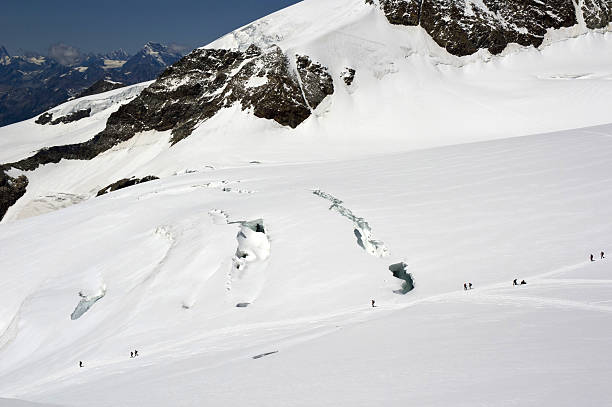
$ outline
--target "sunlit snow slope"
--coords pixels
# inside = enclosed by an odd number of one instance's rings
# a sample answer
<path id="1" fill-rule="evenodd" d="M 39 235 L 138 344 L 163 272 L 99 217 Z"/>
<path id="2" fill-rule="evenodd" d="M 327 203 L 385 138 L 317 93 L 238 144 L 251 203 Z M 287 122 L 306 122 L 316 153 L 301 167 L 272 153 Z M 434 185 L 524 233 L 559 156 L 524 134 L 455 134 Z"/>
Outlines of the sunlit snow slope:
<path id="1" fill-rule="evenodd" d="M 611 126 L 427 150 L 368 159 L 306 164 L 261 165 L 183 175 L 132 187 L 53 213 L 2 225 L 0 266 L 2 270 L 0 395 L 73 406 L 139 405 L 406 405 L 574 405 L 587 397 L 593 405 L 605 405 L 612 395 L 606 384 L 611 373 L 610 338 L 612 280 L 606 259 L 590 263 L 587 255 L 612 248 Z M 404 260 L 417 287 L 401 296 L 401 281 L 392 276 L 387 266 Z M 76 321 L 69 318 L 81 299 L 78 294 L 91 297 L 106 294 Z M 380 258 L 360 247 L 354 229 L 389 252 Z M 348 211 L 368 224 L 368 233 L 342 214 Z M 318 189 L 343 201 L 335 207 L 313 191 Z M 255 232 L 247 226 L 240 221 L 260 223 L 263 231 Z M 512 287 L 513 278 L 526 279 L 527 286 Z M 473 282 L 474 290 L 463 292 L 463 282 Z M 134 348 L 142 355 L 129 359 Z M 252 356 L 279 351 L 258 359 Z M 379 307 L 369 307 L 372 297 Z"/>
<path id="2" fill-rule="evenodd" d="M 0 406 L 17 407 L 39 403 L 62 406 L 489 406 L 606 406 L 612 399 L 612 268 L 600 252 L 612 253 L 612 123 L 609 101 L 612 89 L 612 32 L 588 31 L 581 26 L 549 33 L 540 49 L 512 46 L 494 58 L 486 50 L 460 59 L 442 49 L 419 27 L 391 26 L 378 9 L 358 0 L 309 0 L 255 22 L 207 46 L 212 49 L 279 45 L 287 55 L 306 54 L 329 69 L 335 89 L 295 130 L 259 117 L 235 103 L 196 126 L 192 134 L 171 146 L 171 131 L 144 131 L 89 160 L 65 160 L 29 171 L 8 169 L 8 177 L 28 176 L 27 192 L 8 210 L 0 225 Z M 0 128 L 0 163 L 16 162 L 43 148 L 87 141 L 103 130 L 110 115 L 142 93 L 147 83 L 69 102 L 50 111 L 56 117 L 91 108 L 91 116 L 69 124 L 39 125 L 32 120 Z M 152 175 L 161 178 L 96 197 L 97 192 L 120 179 Z M 392 274 L 404 262 L 415 289 Z M 348 67 L 357 72 L 351 85 L 344 81 Z M 249 86 L 259 86 L 266 78 L 249 79 Z M 514 278 L 528 284 L 513 287 Z"/>

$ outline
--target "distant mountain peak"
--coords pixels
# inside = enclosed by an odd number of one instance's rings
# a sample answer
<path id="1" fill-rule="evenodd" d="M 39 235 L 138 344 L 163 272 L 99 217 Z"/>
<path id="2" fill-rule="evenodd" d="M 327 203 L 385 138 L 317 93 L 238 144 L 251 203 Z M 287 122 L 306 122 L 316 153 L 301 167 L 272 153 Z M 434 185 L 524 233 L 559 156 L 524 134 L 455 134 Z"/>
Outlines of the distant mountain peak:
<path id="1" fill-rule="evenodd" d="M 169 66 L 180 59 L 182 55 L 173 48 L 154 42 L 148 42 L 136 55 L 132 56 L 122 49 L 103 54 L 93 53 L 84 53 L 72 46 L 64 44 L 56 44 L 51 47 L 48 57 L 35 53 L 23 51 L 12 57 L 4 47 L 0 45 L 0 65 L 3 69 L 0 78 L 0 126 L 16 122 L 39 114 L 54 106 L 74 97 L 108 91 L 117 87 L 148 81 L 154 79 Z"/>
<path id="2" fill-rule="evenodd" d="M 143 48 L 145 50 L 151 50 L 159 52 L 159 51 L 163 51 L 167 50 L 167 47 L 160 43 L 150 41 L 146 43 Z"/>
<path id="3" fill-rule="evenodd" d="M 10 63 L 11 58 L 10 55 L 4 46 L 0 46 L 0 65 L 5 65 L 9 63 Z"/>
<path id="4" fill-rule="evenodd" d="M 129 59 L 131 55 L 129 53 L 122 49 L 117 50 L 106 54 L 103 56 L 107 59 L 114 60 L 125 60 Z"/>

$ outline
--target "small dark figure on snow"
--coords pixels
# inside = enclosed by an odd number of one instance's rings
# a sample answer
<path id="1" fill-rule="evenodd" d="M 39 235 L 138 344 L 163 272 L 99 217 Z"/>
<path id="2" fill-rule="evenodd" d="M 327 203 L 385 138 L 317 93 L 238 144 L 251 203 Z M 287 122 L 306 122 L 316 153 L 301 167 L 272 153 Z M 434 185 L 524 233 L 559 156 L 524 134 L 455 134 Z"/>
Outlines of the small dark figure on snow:
<path id="1" fill-rule="evenodd" d="M 464 283 L 463 287 L 464 285 L 464 290 L 468 290 L 467 283 Z"/>
<path id="2" fill-rule="evenodd" d="M 513 286 L 517 286 L 518 284 L 517 279 L 514 279 L 513 282 Z"/>
<path id="3" fill-rule="evenodd" d="M 137 357 L 138 355 L 138 351 L 136 350 L 134 350 L 134 357 Z"/>
<path id="4" fill-rule="evenodd" d="M 525 280 L 522 280 L 520 284 L 521 285 L 526 285 L 527 284 Z"/>
<path id="5" fill-rule="evenodd" d="M 375 301 L 373 298 L 371 301 L 371 306 L 374 307 L 375 307 Z"/>
<path id="6" fill-rule="evenodd" d="M 471 291 L 472 287 L 472 283 L 469 283 L 469 288 Z"/>
<path id="7" fill-rule="evenodd" d="M 81 361 L 79 361 L 79 366 L 80 368 L 84 367 L 83 362 Z"/>
<path id="8" fill-rule="evenodd" d="M 600 259 L 604 259 L 605 258 L 604 253 L 602 250 L 600 254 Z"/>
<path id="9" fill-rule="evenodd" d="M 596 260 L 594 260 L 594 256 L 592 253 L 590 256 L 590 261 L 592 262 Z"/>
<path id="10" fill-rule="evenodd" d="M 134 352 L 133 351 L 130 353 L 130 357 L 133 358 L 134 358 Z"/>

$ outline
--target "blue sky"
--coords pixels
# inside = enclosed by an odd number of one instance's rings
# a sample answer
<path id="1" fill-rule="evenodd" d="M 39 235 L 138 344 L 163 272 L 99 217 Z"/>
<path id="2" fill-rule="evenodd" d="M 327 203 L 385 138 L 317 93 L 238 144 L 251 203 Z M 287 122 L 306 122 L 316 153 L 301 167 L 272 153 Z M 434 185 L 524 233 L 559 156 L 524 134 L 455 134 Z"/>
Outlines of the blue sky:
<path id="1" fill-rule="evenodd" d="M 148 41 L 183 44 L 191 48 L 203 45 L 232 30 L 270 13 L 298 2 L 298 0 L 127 0 L 96 0 L 92 1 L 54 0 L 3 0 L 0 5 L 0 45 L 5 45 L 9 52 L 14 53 L 19 49 L 36 51 L 45 53 L 51 44 L 63 43 L 78 47 L 83 51 L 104 52 L 122 48 L 129 52 L 135 52 Z"/>

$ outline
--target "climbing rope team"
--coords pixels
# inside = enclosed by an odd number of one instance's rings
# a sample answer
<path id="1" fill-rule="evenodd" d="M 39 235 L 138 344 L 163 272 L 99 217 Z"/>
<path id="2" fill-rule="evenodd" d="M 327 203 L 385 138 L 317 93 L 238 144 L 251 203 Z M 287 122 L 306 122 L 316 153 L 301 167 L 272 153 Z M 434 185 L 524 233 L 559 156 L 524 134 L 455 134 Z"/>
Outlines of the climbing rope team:
<path id="1" fill-rule="evenodd" d="M 139 356 L 138 350 L 135 350 L 130 352 L 130 358 L 134 358 Z M 83 361 L 79 361 L 79 367 L 82 368 L 84 367 L 84 365 Z"/>
<path id="2" fill-rule="evenodd" d="M 600 259 L 604 259 L 605 258 L 605 254 L 604 251 L 601 251 L 600 254 Z M 595 261 L 594 256 L 593 254 L 590 254 L 590 261 L 593 262 Z"/>
<path id="3" fill-rule="evenodd" d="M 465 282 L 463 285 L 464 291 L 472 290 L 474 285 L 470 282 Z M 525 285 L 528 283 L 524 279 L 519 283 L 517 277 L 513 281 L 513 286 Z M 138 352 L 139 351 L 135 350 L 130 352 L 130 358 L 134 358 L 139 356 Z M 604 251 L 600 251 L 600 260 L 605 259 L 605 255 Z M 371 307 L 375 308 L 376 307 L 374 298 L 371 301 Z M 594 255 L 590 253 L 590 261 L 593 262 L 595 261 Z M 85 367 L 83 361 L 79 361 L 79 368 Z"/>

